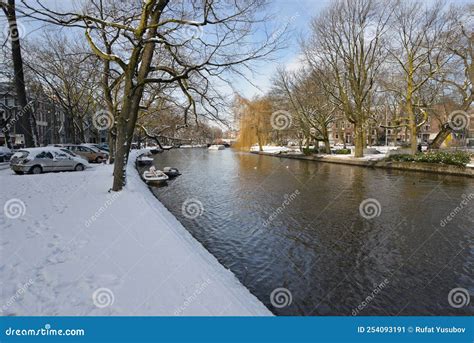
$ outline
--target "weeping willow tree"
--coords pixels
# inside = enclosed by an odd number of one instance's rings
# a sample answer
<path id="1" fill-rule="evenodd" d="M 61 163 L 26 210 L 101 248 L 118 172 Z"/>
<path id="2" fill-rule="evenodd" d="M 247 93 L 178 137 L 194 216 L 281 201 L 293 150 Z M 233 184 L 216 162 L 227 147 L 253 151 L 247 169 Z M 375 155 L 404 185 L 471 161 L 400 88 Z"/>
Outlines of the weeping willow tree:
<path id="1" fill-rule="evenodd" d="M 259 151 L 263 151 L 263 147 L 267 142 L 269 134 L 271 130 L 271 121 L 272 109 L 271 102 L 265 98 L 256 98 L 252 100 L 237 96 L 235 114 L 240 126 L 240 130 L 238 139 L 236 143 L 236 148 L 243 150 L 249 150 L 254 144 L 258 144 L 259 148 Z"/>

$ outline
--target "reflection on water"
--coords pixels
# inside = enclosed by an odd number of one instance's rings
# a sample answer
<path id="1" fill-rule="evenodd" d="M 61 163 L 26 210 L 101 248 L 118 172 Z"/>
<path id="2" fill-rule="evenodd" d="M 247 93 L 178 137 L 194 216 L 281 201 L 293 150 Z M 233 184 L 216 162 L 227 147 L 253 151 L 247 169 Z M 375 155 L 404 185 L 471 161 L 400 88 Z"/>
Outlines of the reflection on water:
<path id="1" fill-rule="evenodd" d="M 210 252 L 225 266 L 234 272 L 241 282 L 277 315 L 352 315 L 356 308 L 359 315 L 459 315 L 474 314 L 473 307 L 452 308 L 448 302 L 448 293 L 453 288 L 462 287 L 474 294 L 474 245 L 473 216 L 474 200 L 464 208 L 443 228 L 440 223 L 463 199 L 463 195 L 474 193 L 473 179 L 412 172 L 391 171 L 261 156 L 233 151 L 208 151 L 204 149 L 177 149 L 157 155 L 154 162 L 157 167 L 172 166 L 178 168 L 184 175 L 169 182 L 167 187 L 152 189 L 157 197 Z M 359 214 L 359 203 L 368 198 L 376 199 L 381 205 L 380 215 L 369 220 Z M 280 309 L 271 304 L 270 294 L 277 288 L 287 288 L 292 294 L 292 303 Z M 191 197 L 201 201 L 204 210 L 201 216 L 193 219 L 183 215 L 182 204 Z M 377 286 L 386 280 L 382 290 Z"/>

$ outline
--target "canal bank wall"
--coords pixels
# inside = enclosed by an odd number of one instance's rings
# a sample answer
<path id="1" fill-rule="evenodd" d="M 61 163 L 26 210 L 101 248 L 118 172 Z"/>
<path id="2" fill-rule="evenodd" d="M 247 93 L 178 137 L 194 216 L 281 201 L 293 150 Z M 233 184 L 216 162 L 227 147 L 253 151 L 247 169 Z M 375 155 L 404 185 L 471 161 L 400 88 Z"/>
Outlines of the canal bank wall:
<path id="1" fill-rule="evenodd" d="M 386 161 L 378 159 L 370 160 L 344 156 L 343 157 L 335 156 L 310 156 L 286 153 L 282 154 L 271 153 L 265 152 L 251 151 L 251 153 L 260 155 L 291 159 L 306 160 L 318 162 L 322 162 L 348 165 L 364 167 L 382 168 L 387 169 L 413 171 L 460 176 L 474 177 L 474 167 L 462 167 L 451 165 L 445 165 L 432 163 L 410 162 L 404 162 Z"/>

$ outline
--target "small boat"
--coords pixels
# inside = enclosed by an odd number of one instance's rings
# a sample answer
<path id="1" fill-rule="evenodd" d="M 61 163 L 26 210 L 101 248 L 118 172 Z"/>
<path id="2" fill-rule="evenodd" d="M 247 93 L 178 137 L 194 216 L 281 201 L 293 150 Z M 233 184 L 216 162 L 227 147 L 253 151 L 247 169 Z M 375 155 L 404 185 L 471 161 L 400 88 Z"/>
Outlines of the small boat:
<path id="1" fill-rule="evenodd" d="M 159 148 L 153 148 L 155 149 L 150 149 L 150 153 L 155 154 L 164 152 L 163 151 L 163 150 Z"/>
<path id="2" fill-rule="evenodd" d="M 169 167 L 164 167 L 163 169 L 163 173 L 167 175 L 167 176 L 171 178 L 172 177 L 176 177 L 180 175 L 182 175 L 181 174 L 177 168 Z"/>
<path id="3" fill-rule="evenodd" d="M 148 183 L 154 182 L 158 183 L 167 181 L 169 178 L 166 174 L 152 166 L 150 169 L 143 172 L 143 179 Z"/>
<path id="4" fill-rule="evenodd" d="M 207 149 L 210 150 L 224 150 L 225 148 L 225 146 L 223 145 L 212 145 Z"/>
<path id="5" fill-rule="evenodd" d="M 140 155 L 136 160 L 136 161 L 139 166 L 150 165 L 152 164 L 154 160 L 151 158 L 145 155 Z"/>

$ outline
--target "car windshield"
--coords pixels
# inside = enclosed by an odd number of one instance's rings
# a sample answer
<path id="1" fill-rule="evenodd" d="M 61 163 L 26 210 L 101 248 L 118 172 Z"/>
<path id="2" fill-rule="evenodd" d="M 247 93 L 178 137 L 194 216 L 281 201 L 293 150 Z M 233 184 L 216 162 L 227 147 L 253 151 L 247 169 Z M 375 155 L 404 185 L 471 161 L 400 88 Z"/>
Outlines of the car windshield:
<path id="1" fill-rule="evenodd" d="M 24 158 L 28 156 L 29 154 L 29 152 L 24 150 L 21 150 L 17 152 L 12 156 L 12 159 L 17 158 Z"/>
<path id="2" fill-rule="evenodd" d="M 71 151 L 67 149 L 59 149 L 62 151 L 74 157 L 78 156 Z"/>
<path id="3" fill-rule="evenodd" d="M 97 147 L 88 145 L 89 146 L 84 146 L 89 149 L 90 149 L 95 152 L 99 152 L 100 151 Z"/>

